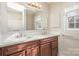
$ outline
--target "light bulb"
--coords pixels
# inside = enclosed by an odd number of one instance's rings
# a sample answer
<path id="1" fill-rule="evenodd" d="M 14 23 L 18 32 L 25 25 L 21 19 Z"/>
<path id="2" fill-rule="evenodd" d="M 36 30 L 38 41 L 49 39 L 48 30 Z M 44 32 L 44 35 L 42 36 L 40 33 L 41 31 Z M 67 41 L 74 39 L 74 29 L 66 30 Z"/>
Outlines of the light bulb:
<path id="1" fill-rule="evenodd" d="M 34 4 L 36 3 L 32 2 L 33 5 L 36 5 Z"/>

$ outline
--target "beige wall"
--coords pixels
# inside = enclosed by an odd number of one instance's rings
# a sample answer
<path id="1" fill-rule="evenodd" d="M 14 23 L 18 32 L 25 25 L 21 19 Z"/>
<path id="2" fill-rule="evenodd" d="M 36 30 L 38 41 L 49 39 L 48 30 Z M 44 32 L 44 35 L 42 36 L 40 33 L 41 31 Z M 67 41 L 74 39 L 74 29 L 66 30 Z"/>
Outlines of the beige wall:
<path id="1" fill-rule="evenodd" d="M 43 6 L 41 8 L 47 11 L 49 10 L 49 4 L 48 4 L 45 2 L 40 2 L 39 4 Z"/>
<path id="2" fill-rule="evenodd" d="M 61 25 L 60 22 L 60 16 L 59 18 L 61 10 L 59 9 L 61 9 L 59 5 L 61 4 L 53 3 L 48 7 L 50 7 L 49 12 L 49 29 L 55 31 L 53 30 L 57 31 L 60 30 Z"/>

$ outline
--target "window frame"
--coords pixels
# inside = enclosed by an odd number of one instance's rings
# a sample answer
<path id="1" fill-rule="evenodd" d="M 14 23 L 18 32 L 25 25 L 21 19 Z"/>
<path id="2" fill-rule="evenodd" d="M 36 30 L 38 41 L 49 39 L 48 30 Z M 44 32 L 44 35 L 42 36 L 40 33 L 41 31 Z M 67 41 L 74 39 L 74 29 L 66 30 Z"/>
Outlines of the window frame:
<path id="1" fill-rule="evenodd" d="M 79 15 L 79 13 L 77 14 L 76 10 L 71 11 L 67 12 L 65 14 L 65 22 L 64 20 L 65 24 L 65 29 L 68 30 L 79 30 L 79 26 L 77 29 L 76 25 L 78 23 L 79 23 L 78 21 L 77 23 L 76 17 L 78 17 Z M 69 17 L 74 17 L 74 22 L 69 22 L 69 18 L 68 20 Z M 69 23 L 74 23 L 74 27 L 73 28 L 69 28 Z M 67 14 L 71 12 L 76 12 L 76 14 L 74 15 L 70 15 L 70 16 Z M 78 10 L 79 10 L 79 9 L 78 8 Z"/>

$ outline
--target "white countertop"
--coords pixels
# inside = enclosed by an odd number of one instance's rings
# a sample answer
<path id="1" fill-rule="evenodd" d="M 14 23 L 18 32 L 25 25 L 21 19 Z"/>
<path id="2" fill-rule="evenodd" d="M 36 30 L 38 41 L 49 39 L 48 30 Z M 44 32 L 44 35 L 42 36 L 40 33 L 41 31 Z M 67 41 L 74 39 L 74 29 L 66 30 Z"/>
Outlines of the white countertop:
<path id="1" fill-rule="evenodd" d="M 22 43 L 35 40 L 39 40 L 40 38 L 40 40 L 44 38 L 52 37 L 55 36 L 59 36 L 59 34 L 50 34 L 46 35 L 33 35 L 33 36 L 28 38 L 28 39 L 25 37 L 16 39 L 8 40 L 4 41 L 1 45 L 0 43 L 0 47 L 3 47 L 12 45 Z"/>

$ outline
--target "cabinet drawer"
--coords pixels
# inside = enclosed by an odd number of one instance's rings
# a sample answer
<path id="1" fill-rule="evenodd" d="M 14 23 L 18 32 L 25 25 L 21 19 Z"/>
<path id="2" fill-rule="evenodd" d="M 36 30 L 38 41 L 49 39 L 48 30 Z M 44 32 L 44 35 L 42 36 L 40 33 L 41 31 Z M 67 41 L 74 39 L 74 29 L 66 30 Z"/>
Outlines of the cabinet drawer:
<path id="1" fill-rule="evenodd" d="M 45 38 L 47 39 L 40 40 L 40 43 L 43 44 L 51 42 L 51 39 L 49 38 Z"/>
<path id="2" fill-rule="evenodd" d="M 41 44 L 47 43 L 52 41 L 55 42 L 53 41 L 58 41 L 58 36 L 54 36 L 52 37 L 46 38 L 42 40 L 40 40 Z"/>
<path id="3" fill-rule="evenodd" d="M 34 45 L 35 46 L 39 45 L 39 40 L 35 41 L 31 41 L 26 43 L 27 44 L 26 47 Z"/>
<path id="4" fill-rule="evenodd" d="M 13 53 L 15 54 L 9 55 L 10 56 L 25 56 L 25 51 L 20 51 L 22 52 Z"/>
<path id="5" fill-rule="evenodd" d="M 32 46 L 38 46 L 39 44 L 39 40 L 35 41 L 32 42 Z"/>
<path id="6" fill-rule="evenodd" d="M 52 39 L 50 40 L 54 41 L 58 41 L 58 37 L 56 36 L 50 38 Z"/>
<path id="7" fill-rule="evenodd" d="M 20 45 L 15 45 L 9 46 L 4 48 L 4 52 L 3 53 L 4 55 L 8 55 L 14 53 L 18 51 L 20 51 L 24 49 L 25 49 L 26 44 L 18 44 Z"/>

